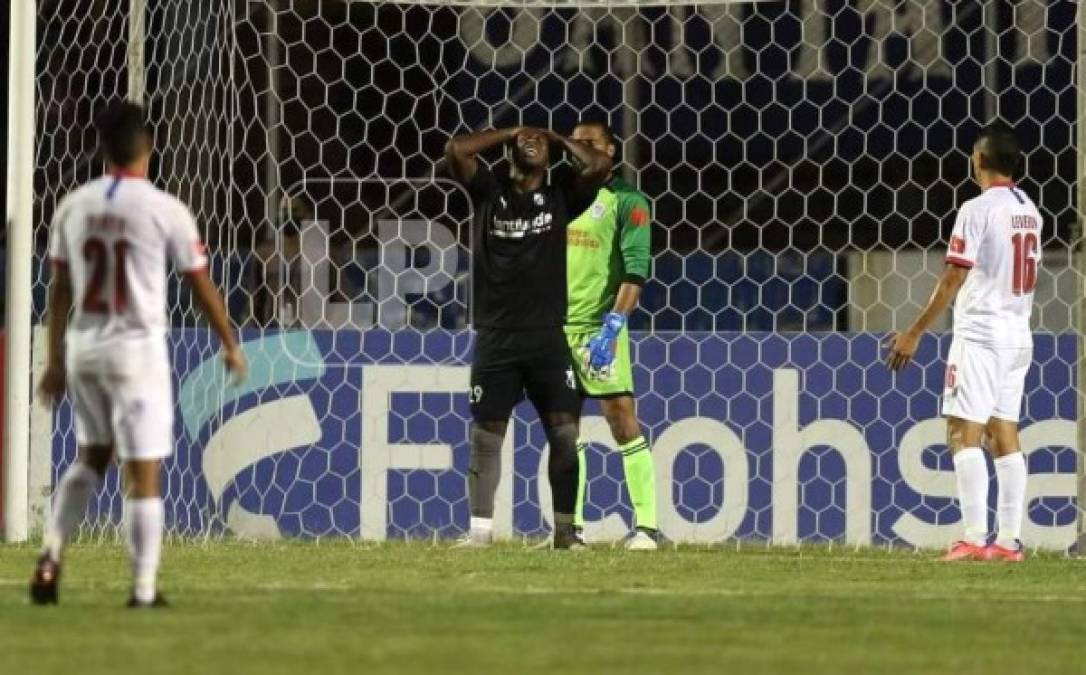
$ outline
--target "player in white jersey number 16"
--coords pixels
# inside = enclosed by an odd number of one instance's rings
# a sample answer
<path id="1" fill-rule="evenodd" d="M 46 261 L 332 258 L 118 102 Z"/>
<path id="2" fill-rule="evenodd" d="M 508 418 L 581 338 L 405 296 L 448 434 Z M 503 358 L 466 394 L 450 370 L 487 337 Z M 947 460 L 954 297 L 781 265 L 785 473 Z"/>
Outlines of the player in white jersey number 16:
<path id="1" fill-rule="evenodd" d="M 153 141 L 141 107 L 123 102 L 110 105 L 97 119 L 100 147 L 106 162 L 106 174 L 74 190 L 58 205 L 50 233 L 50 255 L 53 265 L 48 311 L 48 358 L 38 393 L 52 405 L 68 393 L 75 417 L 78 457 L 59 480 L 30 587 L 30 599 L 37 604 L 56 604 L 63 549 L 82 521 L 86 509 L 114 456 L 121 461 L 124 480 L 124 525 L 132 561 L 133 584 L 129 607 L 162 607 L 167 603 L 156 588 L 164 520 L 160 483 L 161 461 L 173 452 L 173 396 L 166 340 L 168 329 L 166 301 L 167 262 L 185 275 L 199 304 L 222 345 L 224 364 L 239 382 L 248 369 L 220 295 L 207 275 L 207 257 L 190 210 L 176 198 L 157 189 L 146 179 Z"/>
<path id="2" fill-rule="evenodd" d="M 896 371 L 906 366 L 916 352 L 921 336 L 956 296 L 952 342 L 947 358 L 942 413 L 947 420 L 947 446 L 953 458 L 965 537 L 953 544 L 943 559 L 949 561 L 978 560 L 1021 561 L 1024 555 L 1020 537 L 1025 504 L 1027 467 L 1019 446 L 1018 425 L 1025 379 L 1032 359 L 1031 311 L 1040 255 L 1042 219 L 1033 202 L 1011 179 L 1022 157 L 1014 132 L 1002 125 L 994 125 L 982 131 L 972 150 L 972 168 L 982 193 L 961 206 L 950 238 L 944 274 L 922 313 L 908 330 L 889 338 L 888 366 Z M 997 478 L 997 531 L 993 542 L 988 539 L 988 472 L 983 445 L 993 457 Z"/>

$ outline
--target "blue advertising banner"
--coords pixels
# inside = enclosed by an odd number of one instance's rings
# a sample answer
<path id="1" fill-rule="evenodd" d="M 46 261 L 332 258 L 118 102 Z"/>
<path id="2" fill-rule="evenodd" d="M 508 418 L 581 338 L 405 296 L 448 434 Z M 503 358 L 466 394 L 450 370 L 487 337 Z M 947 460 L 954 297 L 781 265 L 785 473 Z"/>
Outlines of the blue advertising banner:
<path id="1" fill-rule="evenodd" d="M 882 336 L 873 334 L 677 333 L 634 334 L 638 411 L 655 456 L 660 529 L 674 541 L 714 542 L 736 537 L 786 543 L 801 541 L 841 541 L 860 545 L 890 542 L 941 547 L 960 533 L 954 478 L 938 408 L 947 338 L 924 340 L 915 365 L 894 377 L 883 364 Z M 245 335 L 252 375 L 242 387 L 229 387 L 206 332 L 184 329 L 171 334 L 177 389 L 177 447 L 167 471 L 168 521 L 178 533 L 232 532 L 245 536 L 453 537 L 467 528 L 468 407 L 467 390 L 471 332 L 305 331 Z M 1022 439 L 1031 472 L 1025 540 L 1032 545 L 1067 549 L 1075 537 L 1075 336 L 1038 334 L 1023 408 Z M 541 430 L 530 407 L 522 403 L 507 439 L 504 475 L 499 490 L 495 529 L 504 536 L 546 535 L 550 508 Z M 596 405 L 589 403 L 581 433 L 593 446 L 588 460 L 587 535 L 597 540 L 619 538 L 627 532 L 632 512 L 623 486 L 621 460 Z M 120 501 L 113 476 L 98 501 L 98 517 L 119 518 Z M 54 436 L 54 465 L 59 469 L 75 455 L 72 434 Z M 60 409 L 59 428 L 68 428 L 69 408 Z"/>

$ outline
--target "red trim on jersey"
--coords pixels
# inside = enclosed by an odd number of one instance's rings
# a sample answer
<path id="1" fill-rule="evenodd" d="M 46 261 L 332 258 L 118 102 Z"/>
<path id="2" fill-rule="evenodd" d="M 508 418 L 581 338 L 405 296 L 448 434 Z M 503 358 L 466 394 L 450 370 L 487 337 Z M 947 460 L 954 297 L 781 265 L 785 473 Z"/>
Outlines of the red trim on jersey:
<path id="1" fill-rule="evenodd" d="M 994 181 L 989 185 L 989 189 L 998 187 L 1009 188 L 1015 188 L 1015 183 L 1011 180 L 1001 180 L 999 181 Z"/>
<path id="2" fill-rule="evenodd" d="M 185 271 L 183 273 L 186 277 L 199 275 L 201 273 L 206 273 L 209 267 L 205 264 Z"/>
<path id="3" fill-rule="evenodd" d="M 63 259 L 55 257 L 50 257 L 49 259 L 52 265 L 57 266 L 68 267 L 69 263 L 68 260 Z"/>
<path id="4" fill-rule="evenodd" d="M 126 169 L 121 169 L 119 168 L 106 172 L 106 175 L 118 178 L 136 178 L 145 179 L 146 175 L 142 173 Z"/>
<path id="5" fill-rule="evenodd" d="M 968 260 L 957 256 L 949 255 L 946 258 L 946 263 L 965 268 L 971 268 L 974 266 L 974 262 Z"/>

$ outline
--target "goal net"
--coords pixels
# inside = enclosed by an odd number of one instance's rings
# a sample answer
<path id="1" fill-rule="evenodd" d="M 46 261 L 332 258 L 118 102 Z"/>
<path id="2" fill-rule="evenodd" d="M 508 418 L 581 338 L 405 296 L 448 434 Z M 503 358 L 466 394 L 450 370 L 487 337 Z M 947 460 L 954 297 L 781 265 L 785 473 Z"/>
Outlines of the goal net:
<path id="1" fill-rule="evenodd" d="M 167 526 L 179 536 L 450 537 L 467 527 L 470 203 L 443 170 L 443 145 L 454 132 L 522 124 L 568 132 L 580 118 L 605 119 L 621 140 L 620 172 L 652 200 L 653 269 L 632 321 L 638 415 L 654 452 L 662 532 L 679 543 L 740 539 L 942 546 L 961 528 L 939 409 L 947 334 L 924 340 L 915 366 L 893 378 L 883 364 L 882 340 L 915 318 L 938 278 L 956 205 L 976 194 L 967 157 L 976 131 L 997 116 L 1016 127 L 1028 154 L 1019 185 L 1036 200 L 1045 219 L 1042 265 L 1036 279 L 1035 362 L 1027 380 L 1022 437 L 1031 475 L 1026 542 L 1066 550 L 1076 538 L 1078 297 L 1076 6 L 1066 2 L 957 3 L 892 0 L 684 3 L 617 2 L 367 2 L 340 0 L 169 0 L 125 3 L 37 0 L 34 320 L 41 323 L 49 272 L 44 257 L 49 219 L 63 194 L 100 171 L 89 124 L 96 109 L 117 97 L 133 96 L 148 105 L 158 138 L 152 178 L 192 206 L 212 253 L 212 273 L 244 338 L 253 376 L 239 389 L 226 386 L 212 340 L 179 282 L 170 286 L 171 344 L 177 396 L 176 452 L 166 471 Z M 495 525 L 502 536 L 540 536 L 550 528 L 543 434 L 530 407 L 520 406 L 508 435 Z M 596 404 L 587 405 L 581 433 L 590 443 L 586 516 L 590 539 L 618 539 L 632 519 L 618 452 Z M 40 525 L 56 478 L 76 455 L 70 407 L 62 405 L 55 416 L 35 408 L 32 426 L 31 515 Z M 108 480 L 88 518 L 89 531 L 109 531 L 119 522 L 121 501 L 115 475 Z"/>

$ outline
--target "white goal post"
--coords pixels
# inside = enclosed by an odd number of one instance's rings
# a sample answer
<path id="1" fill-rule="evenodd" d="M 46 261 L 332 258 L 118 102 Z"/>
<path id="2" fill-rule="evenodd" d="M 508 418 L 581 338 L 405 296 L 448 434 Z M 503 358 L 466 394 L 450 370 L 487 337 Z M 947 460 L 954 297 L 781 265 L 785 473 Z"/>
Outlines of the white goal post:
<path id="1" fill-rule="evenodd" d="M 29 437 L 31 398 L 31 346 L 32 312 L 31 300 L 33 241 L 33 188 L 35 119 L 34 114 L 35 89 L 36 9 L 34 0 L 14 0 L 11 4 L 9 47 L 8 137 L 7 156 L 7 248 L 5 378 L 4 387 L 3 478 L 4 536 L 6 541 L 25 541 L 29 534 L 28 485 L 30 448 Z"/>
<path id="2" fill-rule="evenodd" d="M 622 172 L 654 201 L 654 271 L 633 327 L 641 419 L 654 449 L 664 532 L 677 541 L 762 540 L 936 545 L 957 522 L 945 464 L 938 456 L 939 349 L 931 342 L 917 370 L 893 383 L 878 367 L 878 340 L 913 316 L 934 284 L 955 203 L 971 195 L 964 147 L 985 120 L 999 116 L 1019 126 L 1030 143 L 1025 181 L 1050 226 L 1037 296 L 1038 362 L 1027 398 L 1023 437 L 1034 475 L 1030 535 L 1044 547 L 1086 549 L 1086 269 L 1081 212 L 1086 199 L 1086 10 L 1049 7 L 1045 0 L 1016 0 L 1003 11 L 977 3 L 902 1 L 496 1 L 130 0 L 97 16 L 71 12 L 68 0 L 13 0 L 10 39 L 3 527 L 5 541 L 25 541 L 40 526 L 52 483 L 75 451 L 70 410 L 62 406 L 55 430 L 31 399 L 32 364 L 47 276 L 42 247 L 51 211 L 62 194 L 97 171 L 87 125 L 95 108 L 120 95 L 147 105 L 157 128 L 156 182 L 190 202 L 214 252 L 213 269 L 255 364 L 254 381 L 240 392 L 222 390 L 211 364 L 213 347 L 182 290 L 171 289 L 172 348 L 178 389 L 178 455 L 168 468 L 168 526 L 182 536 L 449 536 L 465 522 L 466 395 L 458 390 L 468 362 L 466 196 L 440 174 L 440 146 L 448 135 L 492 125 L 550 125 L 566 131 L 581 115 L 609 121 L 621 140 Z M 500 533 L 531 536 L 547 530 L 538 425 L 519 412 L 507 445 Z M 606 426 L 590 407 L 583 432 L 592 443 L 589 517 L 599 538 L 620 536 L 630 513 Z M 109 479 L 87 521 L 91 531 L 110 531 L 120 508 L 115 477 Z M 964 45 L 961 30 L 984 35 L 982 53 Z"/>
<path id="3" fill-rule="evenodd" d="M 1083 140 L 1086 129 L 1086 8 L 1079 4 L 1077 14 L 1077 34 L 1078 56 L 1076 66 L 1077 104 L 1076 109 L 1077 155 L 1076 162 L 1079 235 L 1076 243 L 1077 251 L 1079 289 L 1076 320 L 1079 340 L 1077 365 L 1078 412 L 1077 437 L 1079 458 L 1077 464 L 1077 478 L 1078 526 L 1077 549 L 1080 555 L 1086 555 L 1086 457 L 1086 358 L 1086 219 L 1083 215 L 1086 210 L 1086 144 Z"/>

